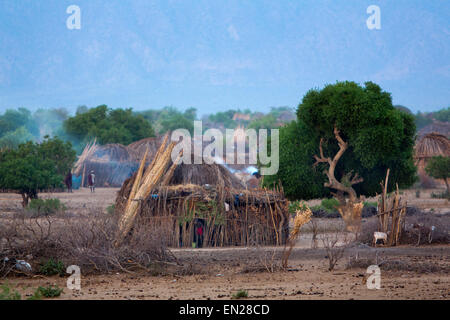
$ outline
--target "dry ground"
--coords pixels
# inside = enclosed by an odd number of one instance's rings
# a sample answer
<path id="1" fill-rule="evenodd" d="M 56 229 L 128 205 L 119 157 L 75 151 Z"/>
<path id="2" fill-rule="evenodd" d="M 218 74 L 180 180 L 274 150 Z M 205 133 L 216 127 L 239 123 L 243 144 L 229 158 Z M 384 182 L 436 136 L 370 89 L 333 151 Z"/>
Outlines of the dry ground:
<path id="1" fill-rule="evenodd" d="M 59 299 L 230 299 L 233 294 L 240 290 L 247 290 L 250 299 L 446 299 L 450 299 L 450 250 L 448 246 L 434 246 L 421 248 L 351 249 L 334 272 L 328 272 L 324 250 L 295 249 L 290 264 L 290 271 L 278 271 L 274 273 L 259 271 L 248 267 L 256 262 L 263 253 L 252 249 L 241 248 L 212 250 L 208 249 L 192 250 L 188 249 L 176 250 L 175 254 L 188 266 L 192 262 L 194 275 L 184 275 L 152 276 L 141 274 L 117 274 L 82 277 L 82 290 L 79 292 L 66 289 Z M 439 266 L 441 271 L 432 273 L 422 271 L 384 271 L 381 266 L 381 290 L 369 290 L 364 282 L 365 268 L 346 269 L 345 265 L 350 254 L 376 256 L 374 250 L 378 250 L 380 259 L 400 260 L 411 265 L 430 265 Z M 50 284 L 65 287 L 66 278 L 54 277 L 37 277 L 33 278 L 9 278 L 8 282 L 24 295 L 30 295 L 36 287 Z"/>
<path id="2" fill-rule="evenodd" d="M 349 248 L 335 270 L 330 273 L 327 269 L 326 251 L 322 248 L 309 250 L 311 243 L 311 235 L 304 232 L 293 251 L 289 264 L 290 271 L 267 272 L 264 268 L 272 266 L 272 255 L 278 256 L 283 248 L 247 248 L 195 249 L 174 249 L 173 253 L 185 267 L 186 275 L 169 275 L 125 274 L 91 275 L 82 277 L 82 290 L 79 292 L 66 289 L 59 299 L 230 299 L 232 294 L 240 290 L 247 290 L 250 299 L 450 299 L 450 245 L 413 247 L 405 246 L 390 248 L 373 248 L 362 245 Z M 72 213 L 82 212 L 97 209 L 103 210 L 114 202 L 116 189 L 99 189 L 93 195 L 86 188 L 72 193 L 41 194 L 43 198 L 60 198 Z M 369 290 L 365 284 L 366 268 L 346 268 L 347 262 L 357 254 L 361 258 L 367 258 L 398 262 L 398 267 L 385 268 L 381 264 L 381 290 Z M 23 277 L 11 277 L 7 279 L 0 279 L 0 284 L 7 282 L 25 297 L 31 294 L 36 287 L 51 284 L 57 284 L 64 289 L 68 278 L 35 276 L 33 278 Z M 449 201 L 427 198 L 423 190 L 420 199 L 415 198 L 415 191 L 404 191 L 410 205 L 428 205 L 442 212 L 450 211 Z M 20 209 L 21 196 L 13 194 L 0 194 L 0 217 Z M 322 230 L 332 231 L 331 227 L 339 223 L 339 219 L 320 219 Z"/>

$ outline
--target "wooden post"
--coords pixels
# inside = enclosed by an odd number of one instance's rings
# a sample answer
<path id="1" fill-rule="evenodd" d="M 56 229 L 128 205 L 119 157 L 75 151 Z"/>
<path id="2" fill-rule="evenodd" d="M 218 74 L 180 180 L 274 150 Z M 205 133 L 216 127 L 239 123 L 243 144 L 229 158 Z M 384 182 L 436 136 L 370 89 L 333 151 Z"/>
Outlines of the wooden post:
<path id="1" fill-rule="evenodd" d="M 84 188 L 85 174 L 86 168 L 86 164 L 83 164 L 83 170 L 82 179 L 81 186 L 79 187 Z"/>

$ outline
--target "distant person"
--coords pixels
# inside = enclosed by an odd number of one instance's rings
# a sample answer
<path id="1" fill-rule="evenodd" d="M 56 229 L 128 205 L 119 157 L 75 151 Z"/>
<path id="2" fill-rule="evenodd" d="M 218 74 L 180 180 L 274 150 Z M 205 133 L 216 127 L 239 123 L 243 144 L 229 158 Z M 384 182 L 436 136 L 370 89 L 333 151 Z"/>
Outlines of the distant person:
<path id="1" fill-rule="evenodd" d="M 66 176 L 64 181 L 66 186 L 69 193 L 70 193 L 74 192 L 72 190 L 72 173 L 69 169 L 69 171 Z"/>
<path id="2" fill-rule="evenodd" d="M 91 171 L 88 176 L 88 182 L 89 188 L 90 186 L 91 193 L 95 192 L 95 177 L 94 170 L 91 170 Z"/>

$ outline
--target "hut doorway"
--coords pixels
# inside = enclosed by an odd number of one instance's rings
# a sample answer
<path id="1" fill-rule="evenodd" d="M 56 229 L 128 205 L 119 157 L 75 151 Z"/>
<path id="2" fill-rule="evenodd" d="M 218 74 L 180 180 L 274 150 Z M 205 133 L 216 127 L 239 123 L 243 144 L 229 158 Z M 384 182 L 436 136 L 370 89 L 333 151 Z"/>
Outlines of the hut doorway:
<path id="1" fill-rule="evenodd" d="M 183 248 L 183 239 L 185 239 L 184 235 L 188 234 L 188 239 L 192 240 L 192 244 L 186 243 L 186 245 L 190 245 L 194 248 L 202 248 L 204 244 L 205 235 L 206 229 L 206 220 L 202 218 L 195 218 L 190 222 L 186 222 L 186 226 L 184 228 L 180 223 L 179 228 L 179 246 Z"/>

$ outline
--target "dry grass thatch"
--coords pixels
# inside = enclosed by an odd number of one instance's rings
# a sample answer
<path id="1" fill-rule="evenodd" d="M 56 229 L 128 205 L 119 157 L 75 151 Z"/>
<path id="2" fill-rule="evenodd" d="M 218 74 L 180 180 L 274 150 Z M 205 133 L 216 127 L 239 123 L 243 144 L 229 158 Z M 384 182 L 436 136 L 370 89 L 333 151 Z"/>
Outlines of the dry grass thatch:
<path id="1" fill-rule="evenodd" d="M 221 184 L 225 186 L 238 189 L 244 187 L 238 178 L 222 165 L 214 163 L 215 164 L 181 164 L 177 166 L 171 178 L 168 183 L 170 185 L 188 184 L 205 185 L 214 185 Z"/>
<path id="2" fill-rule="evenodd" d="M 93 157 L 97 158 L 99 160 L 111 161 L 126 162 L 133 162 L 137 157 L 136 153 L 132 150 L 125 146 L 120 144 L 106 144 L 108 145 L 98 146 L 93 153 Z"/>
<path id="3" fill-rule="evenodd" d="M 417 143 L 415 147 L 415 157 L 416 161 L 426 160 L 434 156 L 440 156 L 438 155 L 446 156 L 450 156 L 450 140 L 446 136 L 436 133 L 431 133 L 424 136 Z"/>
<path id="4" fill-rule="evenodd" d="M 147 149 L 148 149 L 148 153 L 147 162 L 151 161 L 163 142 L 163 137 L 149 137 L 151 138 L 146 138 L 132 143 L 127 146 L 128 151 L 133 154 L 134 160 L 138 162 L 142 159 Z"/>

